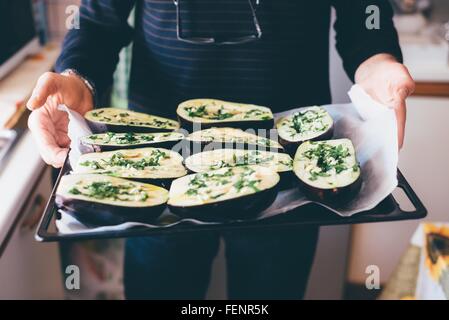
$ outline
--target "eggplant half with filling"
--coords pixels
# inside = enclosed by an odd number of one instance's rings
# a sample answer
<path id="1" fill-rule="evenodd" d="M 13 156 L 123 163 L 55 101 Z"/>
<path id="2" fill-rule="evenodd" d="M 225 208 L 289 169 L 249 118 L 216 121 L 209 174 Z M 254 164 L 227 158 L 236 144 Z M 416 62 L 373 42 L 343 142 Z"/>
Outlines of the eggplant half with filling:
<path id="1" fill-rule="evenodd" d="M 255 150 L 231 149 L 218 149 L 199 153 L 198 153 L 189 157 L 185 160 L 185 164 L 188 169 L 193 172 L 205 172 L 210 170 L 214 170 L 227 167 L 232 167 L 254 165 L 269 167 L 278 172 L 287 172 L 292 170 L 293 161 L 289 155 L 284 153 Z"/>
<path id="2" fill-rule="evenodd" d="M 111 151 L 121 149 L 125 149 L 149 147 L 157 147 L 171 149 L 176 144 L 180 142 L 184 137 L 183 133 L 173 132 L 143 133 L 135 133 L 131 132 L 123 133 L 105 132 L 107 133 L 92 134 L 81 138 L 79 142 L 83 145 L 93 147 L 96 152 L 101 151 Z"/>
<path id="3" fill-rule="evenodd" d="M 177 179 L 172 183 L 169 194 L 168 206 L 170 211 L 182 217 L 200 219 L 206 221 L 222 221 L 249 218 L 254 217 L 273 203 L 277 194 L 277 188 L 280 178 L 278 174 L 273 170 L 269 168 L 258 166 L 242 166 L 240 167 L 226 168 L 200 173 L 193 174 Z"/>
<path id="4" fill-rule="evenodd" d="M 328 140 L 332 138 L 333 134 L 333 120 L 329 113 L 322 107 L 315 106 L 302 109 L 288 116 L 279 119 L 276 123 L 280 143 L 284 146 L 289 153 L 294 154 L 298 146 L 302 143 L 306 141 Z"/>
<path id="5" fill-rule="evenodd" d="M 73 216 L 79 221 L 89 226 L 96 226 L 120 224 L 126 222 L 140 222 L 149 223 L 155 221 L 161 214 L 165 208 L 168 197 L 168 192 L 166 189 L 153 185 L 103 175 L 93 174 L 73 174 L 62 177 L 56 191 L 56 196 L 55 201 L 58 207 L 62 209 L 67 213 Z"/>
<path id="6" fill-rule="evenodd" d="M 270 109 L 266 107 L 254 105 L 229 102 L 212 99 L 195 99 L 182 102 L 177 109 L 177 115 L 182 127 L 190 132 L 215 127 L 228 127 L 239 128 L 244 130 L 249 129 L 269 129 L 273 128 L 274 122 L 274 118 Z"/>
<path id="7" fill-rule="evenodd" d="M 105 152 L 91 153 L 81 155 L 74 169 L 74 173 L 90 173 L 103 174 L 121 178 L 127 178 L 133 180 L 147 183 L 151 183 L 168 187 L 173 179 L 178 178 L 187 174 L 187 172 L 182 163 L 183 159 L 181 155 L 176 152 L 161 148 L 140 148 L 136 149 L 128 149 Z"/>
<path id="8" fill-rule="evenodd" d="M 280 188 L 283 189 L 290 187 L 291 183 L 295 180 L 292 172 L 293 164 L 293 160 L 289 155 L 285 153 L 256 150 L 230 149 L 215 149 L 217 150 L 206 151 L 192 155 L 185 160 L 185 165 L 190 172 L 205 172 L 211 170 L 215 170 L 220 168 L 253 165 L 257 165 L 270 168 L 276 171 L 280 174 L 281 178 Z"/>
<path id="9" fill-rule="evenodd" d="M 116 108 L 99 108 L 87 112 L 84 116 L 90 128 L 96 133 L 107 132 L 105 131 L 126 133 L 127 132 L 140 132 L 144 133 L 151 132 L 166 132 L 179 129 L 179 122 L 166 118 L 133 111 Z"/>
<path id="10" fill-rule="evenodd" d="M 337 140 L 317 141 L 307 141 L 299 146 L 294 159 L 293 170 L 299 179 L 301 189 L 312 199 L 331 204 L 342 205 L 353 199 L 358 193 L 362 185 L 361 169 L 358 163 L 354 147 L 352 143 L 349 139 L 335 139 Z"/>
<path id="11" fill-rule="evenodd" d="M 194 154 L 196 150 L 200 151 L 227 148 L 232 149 L 277 150 L 282 150 L 283 148 L 277 141 L 235 128 L 224 127 L 218 128 L 216 127 L 193 132 L 185 138 Z"/>

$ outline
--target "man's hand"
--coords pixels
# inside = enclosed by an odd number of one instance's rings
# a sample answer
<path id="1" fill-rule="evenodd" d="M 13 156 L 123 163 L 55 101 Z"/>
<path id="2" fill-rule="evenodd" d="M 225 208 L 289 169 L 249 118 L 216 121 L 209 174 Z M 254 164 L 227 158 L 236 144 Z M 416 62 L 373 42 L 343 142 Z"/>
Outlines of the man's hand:
<path id="1" fill-rule="evenodd" d="M 385 105 L 394 108 L 396 114 L 398 129 L 398 135 L 399 149 L 403 144 L 405 131 L 406 117 L 406 98 L 414 92 L 415 88 L 415 84 L 406 67 L 400 63 L 392 56 L 388 54 L 378 54 L 368 59 L 360 65 L 355 74 L 355 82 L 360 85 L 372 98 Z"/>
<path id="2" fill-rule="evenodd" d="M 68 134 L 68 116 L 66 112 L 57 110 L 59 104 L 65 104 L 73 110 L 82 115 L 93 108 L 93 98 L 91 92 L 80 78 L 75 75 L 63 75 L 47 72 L 40 77 L 34 90 L 27 104 L 27 106 L 32 112 L 28 120 L 28 125 L 37 144 L 40 154 L 45 162 L 55 167 L 61 167 L 67 154 L 70 141 Z"/>

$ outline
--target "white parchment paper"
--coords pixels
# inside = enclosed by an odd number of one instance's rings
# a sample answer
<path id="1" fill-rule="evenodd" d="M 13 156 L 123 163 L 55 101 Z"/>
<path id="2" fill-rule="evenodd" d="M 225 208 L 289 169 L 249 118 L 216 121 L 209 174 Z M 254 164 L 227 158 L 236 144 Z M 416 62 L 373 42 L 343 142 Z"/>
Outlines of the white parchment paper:
<path id="1" fill-rule="evenodd" d="M 360 162 L 363 182 L 358 196 L 344 207 L 335 208 L 318 203 L 341 216 L 347 217 L 357 213 L 372 209 L 393 191 L 397 185 L 398 143 L 397 138 L 397 125 L 394 111 L 390 108 L 376 102 L 357 85 L 353 85 L 349 93 L 352 103 L 324 106 L 334 120 L 334 139 L 343 138 L 351 139 L 355 147 L 358 161 Z M 137 223 L 127 223 L 115 226 L 111 226 L 92 229 L 87 228 L 69 215 L 61 211 L 61 219 L 56 221 L 59 231 L 65 233 L 121 230 L 132 227 L 144 225 L 148 227 L 166 227 L 181 223 L 206 224 L 212 224 L 192 219 L 183 219 L 168 223 L 164 222 L 169 213 L 167 209 L 162 216 L 160 223 L 152 225 Z M 291 189 L 280 191 L 274 203 L 257 218 L 262 219 L 287 212 L 311 202 L 301 192 L 297 187 Z M 70 122 L 68 135 L 72 140 L 70 159 L 72 164 L 80 154 L 92 151 L 83 149 L 79 143 L 79 138 L 90 133 L 89 128 L 81 116 L 64 106 L 60 108 L 69 113 Z M 278 118 L 301 109 L 299 108 L 274 115 Z"/>

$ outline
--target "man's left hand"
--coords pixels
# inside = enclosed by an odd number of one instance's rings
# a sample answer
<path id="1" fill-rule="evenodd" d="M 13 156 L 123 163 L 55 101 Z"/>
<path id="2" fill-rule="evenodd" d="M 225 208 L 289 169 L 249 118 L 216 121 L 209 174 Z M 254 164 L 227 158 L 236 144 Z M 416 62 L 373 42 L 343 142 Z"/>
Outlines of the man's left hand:
<path id="1" fill-rule="evenodd" d="M 394 109 L 396 114 L 398 130 L 398 138 L 399 148 L 402 147 L 404 139 L 406 118 L 406 98 L 414 92 L 415 88 L 415 84 L 406 67 L 397 61 L 396 58 L 388 54 L 378 54 L 363 62 L 358 68 L 355 75 L 355 82 L 361 86 L 372 98 L 381 103 Z"/>

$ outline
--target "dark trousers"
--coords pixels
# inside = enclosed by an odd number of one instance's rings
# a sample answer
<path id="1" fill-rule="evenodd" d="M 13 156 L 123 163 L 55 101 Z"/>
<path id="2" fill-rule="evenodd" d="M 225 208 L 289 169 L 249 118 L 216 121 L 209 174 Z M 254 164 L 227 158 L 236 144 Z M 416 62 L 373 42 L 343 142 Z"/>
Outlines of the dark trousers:
<path id="1" fill-rule="evenodd" d="M 224 237 L 227 267 L 227 286 L 229 299 L 299 299 L 303 297 L 314 256 L 318 233 L 318 227 L 303 227 L 284 229 L 246 229 L 217 233 L 197 233 L 135 238 L 129 238 L 126 243 L 124 277 L 125 295 L 127 299 L 204 299 L 209 284 L 212 262 L 217 253 L 220 236 Z"/>

